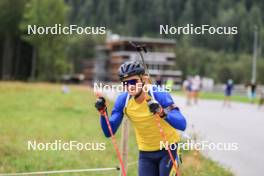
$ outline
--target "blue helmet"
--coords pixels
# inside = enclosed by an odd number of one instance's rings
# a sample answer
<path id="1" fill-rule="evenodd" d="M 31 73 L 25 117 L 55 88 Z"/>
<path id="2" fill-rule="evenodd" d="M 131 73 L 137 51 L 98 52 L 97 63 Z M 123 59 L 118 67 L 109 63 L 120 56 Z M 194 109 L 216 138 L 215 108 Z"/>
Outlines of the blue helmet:
<path id="1" fill-rule="evenodd" d="M 123 63 L 119 68 L 119 76 L 120 80 L 122 80 L 127 77 L 135 75 L 140 75 L 145 74 L 145 70 L 143 65 L 140 62 L 136 61 L 130 61 Z"/>

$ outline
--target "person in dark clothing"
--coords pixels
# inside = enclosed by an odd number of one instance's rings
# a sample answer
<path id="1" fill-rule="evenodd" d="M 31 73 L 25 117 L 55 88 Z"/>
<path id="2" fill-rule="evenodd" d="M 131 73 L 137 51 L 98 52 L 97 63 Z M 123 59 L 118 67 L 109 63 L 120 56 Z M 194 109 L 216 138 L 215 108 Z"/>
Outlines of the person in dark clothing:
<path id="1" fill-rule="evenodd" d="M 158 75 L 156 78 L 156 85 L 158 86 L 162 86 L 162 81 L 163 83 L 161 75 Z"/>
<path id="2" fill-rule="evenodd" d="M 225 95 L 224 102 L 223 106 L 226 106 L 231 107 L 231 98 L 234 85 L 233 87 L 233 81 L 232 79 L 228 79 L 228 80 L 225 86 Z"/>
<path id="3" fill-rule="evenodd" d="M 257 87 L 256 83 L 252 82 L 251 83 L 247 85 L 248 89 L 248 96 L 252 104 L 253 102 L 254 104 L 256 97 L 256 91 Z"/>

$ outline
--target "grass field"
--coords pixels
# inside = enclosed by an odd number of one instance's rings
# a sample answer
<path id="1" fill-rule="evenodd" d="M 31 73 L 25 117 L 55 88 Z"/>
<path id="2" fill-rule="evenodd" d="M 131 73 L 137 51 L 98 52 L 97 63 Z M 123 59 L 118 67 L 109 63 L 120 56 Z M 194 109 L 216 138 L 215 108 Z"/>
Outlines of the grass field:
<path id="1" fill-rule="evenodd" d="M 224 93 L 208 92 L 201 92 L 199 96 L 201 99 L 216 100 L 223 101 L 225 97 L 224 94 Z M 247 103 L 251 103 L 247 96 L 232 95 L 234 96 L 231 97 L 232 101 L 237 102 Z M 174 94 L 181 96 L 185 96 L 184 93 L 185 92 L 179 91 L 175 91 Z M 255 103 L 259 102 L 257 101 L 259 100 L 255 100 Z"/>
<path id="2" fill-rule="evenodd" d="M 61 85 L 40 83 L 0 82 L 0 173 L 23 172 L 50 170 L 79 169 L 93 168 L 114 167 L 119 164 L 110 140 L 104 137 L 100 127 L 98 114 L 93 106 L 95 99 L 93 94 L 88 87 L 82 86 L 70 86 L 70 94 L 63 94 L 61 91 Z M 186 152 L 183 157 L 182 174 L 184 176 L 196 175 L 199 176 L 228 176 L 232 175 L 229 171 L 225 170 L 216 163 L 202 156 L 196 152 Z M 60 140 L 64 142 L 75 141 L 83 143 L 89 143 L 93 142 L 102 143 L 106 143 L 106 150 L 102 151 L 79 151 L 75 150 L 71 151 L 32 151 L 27 150 L 27 142 L 34 140 L 41 142 L 53 142 L 56 140 Z M 129 162 L 137 161 L 137 154 L 138 152 L 133 131 L 131 128 L 129 143 Z M 128 175 L 137 176 L 137 165 L 129 166 Z M 90 175 L 88 176 L 98 175 L 98 173 L 71 173 L 69 174 L 57 174 L 60 175 Z M 117 175 L 117 171 L 106 172 L 107 175 Z M 119 140 L 120 134 L 117 135 Z"/>

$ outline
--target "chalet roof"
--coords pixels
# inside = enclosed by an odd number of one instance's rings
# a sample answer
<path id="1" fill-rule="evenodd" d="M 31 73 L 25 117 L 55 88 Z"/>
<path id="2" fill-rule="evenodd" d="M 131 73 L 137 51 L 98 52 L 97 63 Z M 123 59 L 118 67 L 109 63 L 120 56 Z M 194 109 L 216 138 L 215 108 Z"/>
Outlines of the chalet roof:
<path id="1" fill-rule="evenodd" d="M 119 37 L 109 39 L 108 38 L 107 43 L 127 43 L 131 41 L 131 42 L 140 43 L 147 43 L 158 44 L 175 45 L 176 43 L 176 41 L 172 39 L 155 38 L 143 37 L 131 37 L 121 36 L 117 36 Z"/>

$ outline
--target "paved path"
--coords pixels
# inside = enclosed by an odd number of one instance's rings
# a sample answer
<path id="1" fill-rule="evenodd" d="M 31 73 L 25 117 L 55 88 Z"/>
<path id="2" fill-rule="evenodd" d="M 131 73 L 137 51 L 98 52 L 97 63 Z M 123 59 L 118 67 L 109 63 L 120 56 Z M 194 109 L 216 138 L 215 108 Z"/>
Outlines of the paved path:
<path id="1" fill-rule="evenodd" d="M 213 160 L 218 161 L 225 166 L 229 168 L 238 176 L 258 176 L 263 175 L 264 171 L 264 109 L 258 111 L 257 107 L 249 104 L 237 103 L 233 103 L 231 108 L 224 107 L 223 109 L 221 101 L 201 100 L 197 106 L 185 106 L 185 99 L 182 97 L 174 97 L 175 101 L 181 108 L 188 120 L 188 126 L 187 133 L 194 131 L 198 133 L 200 140 L 207 140 L 214 143 L 223 142 L 238 143 L 238 151 L 204 151 L 204 154 L 212 158 Z"/>
<path id="2" fill-rule="evenodd" d="M 203 153 L 214 160 L 217 161 L 226 167 L 231 169 L 236 176 L 258 176 L 263 175 L 264 169 L 264 109 L 258 111 L 257 107 L 249 104 L 237 103 L 233 103 L 231 108 L 222 108 L 222 101 L 205 100 L 201 100 L 197 106 L 185 106 L 185 98 L 174 96 L 175 102 L 182 110 L 188 121 L 187 133 L 193 133 L 193 131 L 198 134 L 200 140 L 206 140 L 215 143 L 237 143 L 239 149 L 236 151 L 204 151 Z M 106 94 L 113 100 L 117 97 L 115 93 Z"/>

